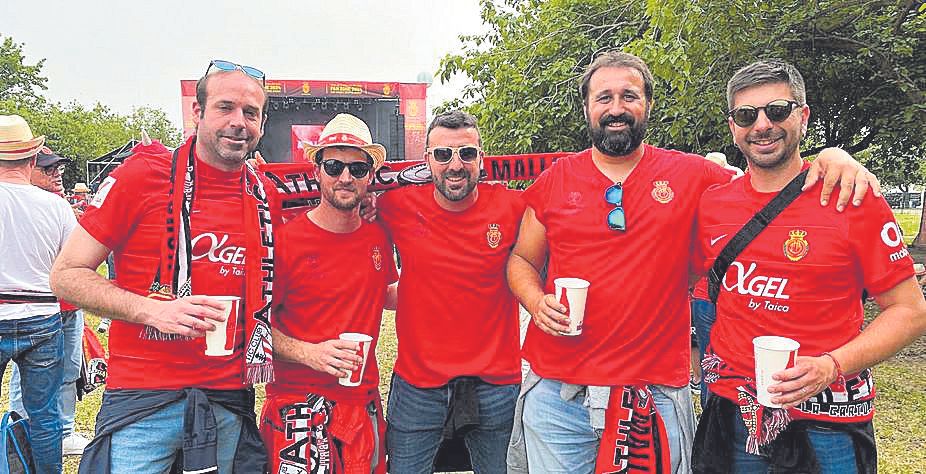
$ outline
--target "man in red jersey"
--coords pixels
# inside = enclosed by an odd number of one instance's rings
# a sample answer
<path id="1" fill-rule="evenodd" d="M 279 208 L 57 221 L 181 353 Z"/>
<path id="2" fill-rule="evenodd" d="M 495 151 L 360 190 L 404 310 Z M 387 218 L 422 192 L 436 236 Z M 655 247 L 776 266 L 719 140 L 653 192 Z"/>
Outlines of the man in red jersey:
<path id="1" fill-rule="evenodd" d="M 589 473 L 619 470 L 630 466 L 655 470 L 658 465 L 671 472 L 688 472 L 694 425 L 688 382 L 690 337 L 687 297 L 688 265 L 697 198 L 711 185 L 729 181 L 732 173 L 696 155 L 666 150 L 642 143 L 653 98 L 653 78 L 643 61 L 629 53 L 611 52 L 599 56 L 585 72 L 580 87 L 593 148 L 556 161 L 524 194 L 527 205 L 518 240 L 508 264 L 508 280 L 515 295 L 534 318 L 522 350 L 532 369 L 523 383 L 508 459 L 510 471 Z M 552 295 L 554 278 L 575 277 L 590 281 L 581 336 L 562 336 L 568 330 L 566 308 Z M 828 162 L 832 182 L 849 160 L 839 150 L 835 161 L 830 151 L 815 163 Z M 850 162 L 845 179 L 856 181 L 857 163 Z M 539 273 L 549 256 L 545 285 Z M 808 181 L 816 179 L 820 171 L 817 167 Z M 849 190 L 839 196 L 847 203 Z M 627 430 L 633 424 L 634 441 Z M 861 171 L 862 181 L 870 174 Z"/>
<path id="2" fill-rule="evenodd" d="M 403 263 L 399 286 L 396 325 L 399 349 L 389 396 L 388 452 L 391 471 L 413 474 L 434 472 L 435 455 L 443 438 L 457 432 L 464 438 L 475 473 L 505 473 L 506 448 L 510 437 L 515 403 L 521 378 L 518 331 L 518 306 L 506 283 L 505 266 L 525 207 L 519 193 L 504 186 L 478 183 L 483 153 L 475 116 L 456 110 L 436 116 L 428 127 L 426 160 L 434 183 L 386 192 L 379 200 L 379 214 L 397 247 Z"/>
<path id="3" fill-rule="evenodd" d="M 184 471 L 261 472 L 266 460 L 253 413 L 254 393 L 250 384 L 269 381 L 272 376 L 268 301 L 272 289 L 273 241 L 263 180 L 245 162 L 261 138 L 266 100 L 262 71 L 216 59 L 198 83 L 193 110 L 197 133 L 172 154 L 138 152 L 106 178 L 56 263 L 51 279 L 56 294 L 96 313 L 111 317 L 109 378 L 97 424 L 97 434 L 82 459 L 81 472 L 167 472 L 182 448 Z M 240 311 L 231 315 L 237 328 L 233 353 L 224 357 L 205 356 L 204 332 L 225 319 L 223 304 L 203 295 L 241 296 Z M 94 270 L 113 250 L 118 269 L 115 284 L 99 276 Z"/>
<path id="4" fill-rule="evenodd" d="M 366 123 L 349 114 L 339 114 L 326 125 L 316 145 L 306 146 L 306 159 L 315 163 L 322 198 L 318 207 L 287 222 L 280 232 L 276 271 L 280 283 L 275 290 L 274 335 L 276 355 L 276 381 L 267 386 L 267 397 L 261 417 L 261 430 L 271 458 L 271 473 L 314 472 L 322 473 L 367 472 L 385 473 L 385 429 L 378 386 L 379 374 L 375 352 L 388 286 L 398 279 L 391 244 L 381 226 L 361 220 L 359 206 L 375 171 L 385 163 L 385 148 L 373 143 Z M 342 333 L 360 333 L 371 337 L 365 368 L 358 386 L 342 386 L 338 379 L 362 369 L 363 355 L 357 342 L 338 339 Z"/>
<path id="5" fill-rule="evenodd" d="M 788 206 L 739 254 L 721 278 L 716 320 L 704 364 L 712 395 L 698 428 L 695 446 L 695 472 L 758 472 L 777 471 L 837 473 L 877 472 L 872 423 L 875 388 L 870 367 L 886 359 L 926 332 L 926 304 L 914 277 L 913 264 L 892 213 L 884 199 L 870 199 L 844 213 L 817 205 L 812 194 L 802 194 Z M 750 170 L 745 177 L 707 191 L 700 200 L 697 230 L 698 252 L 705 257 L 693 264 L 708 270 L 723 247 L 744 225 L 809 164 L 801 159 L 799 145 L 810 117 L 802 76 L 792 65 L 777 61 L 759 61 L 737 71 L 728 83 L 729 125 L 734 141 L 747 158 Z M 753 337 L 772 335 L 794 339 L 801 344 L 793 366 L 774 375 L 778 383 L 769 387 L 773 403 L 783 405 L 781 409 L 763 407 L 756 400 Z M 861 296 L 866 288 L 883 310 L 864 331 Z"/>

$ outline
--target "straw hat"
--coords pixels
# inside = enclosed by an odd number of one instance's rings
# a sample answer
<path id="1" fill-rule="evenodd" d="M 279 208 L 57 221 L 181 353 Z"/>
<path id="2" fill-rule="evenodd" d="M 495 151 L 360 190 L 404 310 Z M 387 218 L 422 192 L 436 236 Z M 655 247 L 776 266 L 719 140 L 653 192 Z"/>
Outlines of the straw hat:
<path id="1" fill-rule="evenodd" d="M 35 156 L 43 145 L 45 140 L 45 136 L 35 137 L 26 121 L 21 116 L 15 115 L 0 115 L 0 160 L 6 160 L 10 161 L 22 159 Z"/>
<path id="2" fill-rule="evenodd" d="M 384 163 L 386 156 L 386 150 L 382 145 L 373 143 L 371 133 L 367 124 L 360 119 L 350 114 L 339 114 L 327 123 L 319 137 L 317 144 L 303 144 L 306 160 L 315 163 L 317 153 L 323 149 L 336 146 L 344 146 L 362 149 L 373 159 L 373 169 L 379 169 Z"/>
<path id="3" fill-rule="evenodd" d="M 77 182 L 79 183 L 76 183 L 72 191 L 72 192 L 77 193 L 87 193 L 91 192 L 91 191 L 86 184 L 82 182 Z"/>

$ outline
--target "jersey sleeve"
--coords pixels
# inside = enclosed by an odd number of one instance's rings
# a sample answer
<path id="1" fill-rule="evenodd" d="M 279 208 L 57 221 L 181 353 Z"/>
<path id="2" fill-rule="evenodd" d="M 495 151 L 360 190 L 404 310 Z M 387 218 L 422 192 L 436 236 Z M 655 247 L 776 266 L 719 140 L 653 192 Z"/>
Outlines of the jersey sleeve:
<path id="1" fill-rule="evenodd" d="M 288 291 L 288 282 L 294 277 L 291 273 L 290 266 L 287 261 L 288 253 L 286 251 L 288 243 L 288 228 L 295 223 L 291 222 L 283 225 L 275 236 L 274 251 L 274 256 L 273 307 L 271 324 L 277 324 L 279 316 L 285 304 Z"/>
<path id="2" fill-rule="evenodd" d="M 110 250 L 121 247 L 131 234 L 144 213 L 144 204 L 149 195 L 163 195 L 159 189 L 152 189 L 151 182 L 152 173 L 147 160 L 140 157 L 131 157 L 111 173 L 100 185 L 96 194 L 87 207 L 79 223 L 88 233 Z"/>
<path id="3" fill-rule="evenodd" d="M 717 184 L 725 184 L 730 182 L 736 175 L 734 171 L 720 166 L 720 165 L 703 158 L 703 173 L 704 189 Z"/>
<path id="4" fill-rule="evenodd" d="M 891 289 L 904 280 L 914 275 L 913 261 L 903 241 L 902 234 L 893 214 L 884 198 L 876 198 L 868 196 L 859 208 L 852 209 L 853 213 L 848 215 L 849 227 L 848 241 L 862 269 L 864 286 L 870 294 L 877 295 Z"/>
<path id="5" fill-rule="evenodd" d="M 550 191 L 554 177 L 553 173 L 558 167 L 556 162 L 552 167 L 544 171 L 522 194 L 522 198 L 525 205 L 533 209 L 535 215 L 539 222 L 544 223 L 545 219 L 545 210 L 550 198 Z"/>

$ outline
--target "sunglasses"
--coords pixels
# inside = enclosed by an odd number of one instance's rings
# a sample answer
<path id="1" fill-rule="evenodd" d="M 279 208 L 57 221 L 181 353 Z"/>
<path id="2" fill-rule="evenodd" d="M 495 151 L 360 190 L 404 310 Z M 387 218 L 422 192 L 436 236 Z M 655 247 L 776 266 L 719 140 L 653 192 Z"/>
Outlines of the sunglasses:
<path id="1" fill-rule="evenodd" d="M 65 165 L 49 165 L 51 166 L 42 167 L 41 169 L 44 174 L 50 176 L 62 175 L 65 170 Z"/>
<path id="2" fill-rule="evenodd" d="M 626 219 L 624 210 L 622 206 L 622 196 L 623 192 L 621 183 L 616 183 L 606 189 L 604 197 L 607 203 L 616 206 L 608 214 L 607 219 L 607 223 L 610 230 L 626 231 Z"/>
<path id="3" fill-rule="evenodd" d="M 434 147 L 428 150 L 436 162 L 443 164 L 449 163 L 452 159 L 455 152 L 459 156 L 462 162 L 467 163 L 475 162 L 479 158 L 481 151 L 479 147 L 470 145 L 465 146 L 457 147 Z"/>
<path id="4" fill-rule="evenodd" d="M 803 105 L 793 100 L 778 99 L 770 102 L 763 107 L 756 107 L 749 105 L 740 106 L 728 112 L 728 116 L 733 120 L 735 124 L 741 127 L 748 127 L 754 124 L 758 118 L 759 110 L 764 110 L 767 118 L 771 121 L 776 123 L 786 120 L 795 108 L 799 108 Z"/>
<path id="5" fill-rule="evenodd" d="M 265 74 L 260 70 L 250 66 L 246 66 L 223 60 L 212 60 L 209 65 L 204 76 L 208 74 L 212 67 L 216 68 L 223 71 L 231 71 L 240 70 L 249 76 L 262 82 L 262 85 L 265 85 Z"/>
<path id="6" fill-rule="evenodd" d="M 347 163 L 333 159 L 326 159 L 321 162 L 322 167 L 326 174 L 332 177 L 339 177 L 342 173 L 345 167 L 347 167 L 351 176 L 354 178 L 358 179 L 366 177 L 370 172 L 373 166 L 368 163 L 363 161 Z"/>

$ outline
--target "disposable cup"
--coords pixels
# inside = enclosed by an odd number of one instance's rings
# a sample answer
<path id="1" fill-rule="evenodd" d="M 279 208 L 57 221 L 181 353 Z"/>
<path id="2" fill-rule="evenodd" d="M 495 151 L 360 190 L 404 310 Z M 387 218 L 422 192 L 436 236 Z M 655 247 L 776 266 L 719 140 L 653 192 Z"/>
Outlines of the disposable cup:
<path id="1" fill-rule="evenodd" d="M 771 398 L 776 395 L 768 392 L 768 387 L 779 382 L 772 378 L 773 374 L 794 366 L 800 344 L 796 341 L 785 337 L 773 336 L 761 336 L 753 339 L 755 362 L 755 376 L 757 396 L 757 401 L 764 406 L 775 408 L 781 408 L 779 404 L 772 403 Z"/>
<path id="2" fill-rule="evenodd" d="M 237 333 L 240 308 L 240 297 L 234 296 L 209 296 L 209 298 L 215 299 L 223 303 L 226 319 L 222 322 L 210 320 L 215 326 L 215 330 L 206 331 L 206 346 L 205 355 L 209 356 L 218 357 L 227 356 L 233 353 L 235 345 L 235 337 Z"/>
<path id="3" fill-rule="evenodd" d="M 356 351 L 356 355 L 361 356 L 363 360 L 361 366 L 357 369 L 351 370 L 349 376 L 340 378 L 339 383 L 343 386 L 360 386 L 367 363 L 371 342 L 372 344 L 372 337 L 366 334 L 358 333 L 343 333 L 338 336 L 340 340 L 350 341 L 358 343 Z"/>
<path id="4" fill-rule="evenodd" d="M 555 296 L 559 302 L 567 308 L 566 314 L 569 318 L 569 331 L 560 333 L 567 336 L 577 336 L 582 333 L 586 300 L 590 283 L 585 280 L 577 278 L 557 278 L 554 280 L 555 290 Z"/>

